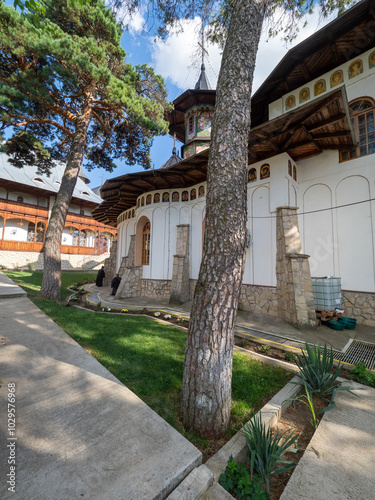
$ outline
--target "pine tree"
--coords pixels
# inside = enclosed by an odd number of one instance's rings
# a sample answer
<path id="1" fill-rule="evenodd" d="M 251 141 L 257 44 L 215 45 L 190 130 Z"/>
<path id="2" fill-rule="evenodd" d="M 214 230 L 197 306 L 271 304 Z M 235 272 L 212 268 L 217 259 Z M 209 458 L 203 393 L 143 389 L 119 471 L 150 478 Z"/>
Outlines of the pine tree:
<path id="1" fill-rule="evenodd" d="M 43 21 L 34 25 L 28 17 L 22 16 L 13 8 L 0 3 L 0 121 L 3 130 L 8 128 L 14 132 L 13 137 L 7 142 L 6 149 L 17 166 L 32 164 L 38 165 L 39 171 L 48 172 L 56 159 L 67 163 L 48 226 L 44 246 L 44 273 L 40 296 L 58 300 L 60 296 L 61 272 L 60 243 L 66 216 L 81 165 L 84 159 L 89 170 L 99 165 L 111 172 L 115 166 L 113 160 L 121 158 L 132 164 L 138 163 L 147 169 L 150 165 L 149 153 L 152 137 L 168 131 L 163 112 L 167 106 L 166 93 L 162 79 L 154 74 L 153 70 L 145 65 L 134 67 L 124 61 L 125 53 L 120 44 L 122 30 L 113 13 L 101 0 L 91 0 L 90 4 L 61 0 L 48 0 L 42 3 L 45 10 Z"/>

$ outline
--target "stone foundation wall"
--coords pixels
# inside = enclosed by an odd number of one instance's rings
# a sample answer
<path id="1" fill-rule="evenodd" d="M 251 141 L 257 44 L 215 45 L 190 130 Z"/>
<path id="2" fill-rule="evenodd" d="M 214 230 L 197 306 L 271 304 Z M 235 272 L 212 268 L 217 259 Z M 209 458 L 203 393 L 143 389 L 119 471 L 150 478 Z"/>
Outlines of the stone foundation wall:
<path id="1" fill-rule="evenodd" d="M 278 317 L 278 308 L 277 291 L 276 287 L 242 284 L 239 301 L 239 309 L 246 311 L 273 316 L 274 317 Z M 194 292 L 197 281 L 196 279 L 190 279 L 190 297 L 194 298 Z"/>
<path id="2" fill-rule="evenodd" d="M 277 291 L 276 287 L 243 284 L 241 288 L 239 303 L 239 309 L 245 311 L 277 317 L 278 315 L 278 304 Z"/>
<path id="3" fill-rule="evenodd" d="M 194 297 L 195 288 L 197 281 L 197 279 L 190 279 L 190 298 L 193 299 Z"/>
<path id="4" fill-rule="evenodd" d="M 171 280 L 159 280 L 143 279 L 141 285 L 141 295 L 144 297 L 169 300 L 170 294 L 171 284 Z"/>
<path id="5" fill-rule="evenodd" d="M 0 251 L 0 266 L 7 269 L 23 268 L 27 268 L 31 265 L 34 270 L 43 270 L 44 266 L 44 257 L 43 253 L 33 252 L 7 251 Z M 61 266 L 63 270 L 76 269 L 99 269 L 104 264 L 104 260 L 110 256 L 108 252 L 101 255 L 85 255 L 63 254 L 61 256 Z"/>
<path id="6" fill-rule="evenodd" d="M 369 292 L 362 292 L 346 290 L 342 290 L 343 302 L 343 308 L 345 311 L 345 316 L 357 319 L 358 324 L 375 327 L 375 293 Z"/>

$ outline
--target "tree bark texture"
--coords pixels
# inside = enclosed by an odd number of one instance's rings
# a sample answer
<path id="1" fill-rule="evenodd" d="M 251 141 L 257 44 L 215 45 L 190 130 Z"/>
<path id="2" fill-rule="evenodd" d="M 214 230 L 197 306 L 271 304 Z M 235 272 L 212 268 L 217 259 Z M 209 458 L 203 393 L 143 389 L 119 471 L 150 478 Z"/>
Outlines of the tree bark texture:
<path id="1" fill-rule="evenodd" d="M 60 188 L 55 201 L 48 224 L 44 245 L 44 268 L 42 285 L 39 293 L 39 297 L 55 300 L 60 300 L 61 274 L 61 240 L 66 218 L 83 159 L 84 155 L 88 128 L 91 118 L 91 108 L 90 107 L 75 121 L 75 131 L 67 161 L 66 167 L 61 182 Z"/>
<path id="2" fill-rule="evenodd" d="M 185 354 L 181 410 L 184 425 L 206 436 L 220 436 L 229 425 L 231 409 L 231 389 L 234 328 L 244 267 L 246 245 L 248 140 L 250 128 L 250 112 L 252 83 L 256 57 L 263 21 L 265 6 L 264 0 L 235 0 L 231 20 L 222 60 L 217 88 L 215 112 L 212 129 L 207 179 L 206 218 L 202 261 L 194 297 Z"/>

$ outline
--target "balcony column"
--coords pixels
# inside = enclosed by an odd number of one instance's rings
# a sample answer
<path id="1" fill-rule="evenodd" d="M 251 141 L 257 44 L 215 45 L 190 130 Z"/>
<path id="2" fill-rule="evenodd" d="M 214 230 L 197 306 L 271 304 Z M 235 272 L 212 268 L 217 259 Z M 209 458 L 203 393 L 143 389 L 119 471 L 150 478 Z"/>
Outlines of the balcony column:
<path id="1" fill-rule="evenodd" d="M 2 238 L 2 242 L 4 239 L 5 229 L 6 223 L 6 219 L 7 221 L 6 215 L 4 215 L 3 222 L 3 227 Z"/>

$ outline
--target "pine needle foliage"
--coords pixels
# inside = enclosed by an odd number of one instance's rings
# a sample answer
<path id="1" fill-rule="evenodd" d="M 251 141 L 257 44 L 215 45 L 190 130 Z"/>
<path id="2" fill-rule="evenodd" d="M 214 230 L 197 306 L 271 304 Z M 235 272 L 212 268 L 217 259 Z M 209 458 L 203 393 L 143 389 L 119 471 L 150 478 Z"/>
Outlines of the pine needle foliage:
<path id="1" fill-rule="evenodd" d="M 7 146 L 7 152 L 14 156 L 16 167 L 22 163 L 39 165 L 41 173 L 46 172 L 52 167 L 52 160 L 67 160 L 78 121 L 84 114 L 89 118 L 84 156 L 88 169 L 99 166 L 112 171 L 115 159 L 124 159 L 130 164 L 137 163 L 147 169 L 150 165 L 149 151 L 152 137 L 168 131 L 163 112 L 168 107 L 163 80 L 145 65 L 135 67 L 125 62 L 125 53 L 120 44 L 122 29 L 111 10 L 107 8 L 102 0 L 92 0 L 88 3 L 72 2 L 68 0 L 47 0 L 42 4 L 45 11 L 43 22 L 36 27 L 29 19 L 4 3 L 0 3 L 0 123 L 3 130 L 9 128 L 17 132 Z"/>
<path id="2" fill-rule="evenodd" d="M 82 164 L 88 168 L 101 167 L 111 172 L 115 166 L 114 160 L 123 158 L 129 165 L 137 164 L 146 168 L 150 167 L 150 150 L 152 138 L 167 131 L 164 114 L 168 107 L 163 80 L 145 65 L 134 67 L 124 61 L 125 53 L 120 44 L 122 30 L 112 11 L 106 7 L 103 0 L 91 0 L 90 3 L 66 0 L 44 0 L 42 4 L 44 11 L 43 23 L 29 17 L 0 2 L 0 132 L 9 129 L 15 133 L 3 148 L 10 156 L 15 166 L 36 165 L 40 173 L 48 173 L 57 159 L 67 163 L 47 229 L 44 246 L 44 261 L 45 271 L 40 295 L 45 298 L 60 300 L 61 270 L 60 241 L 68 210 Z"/>

